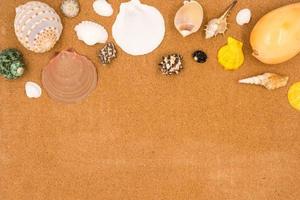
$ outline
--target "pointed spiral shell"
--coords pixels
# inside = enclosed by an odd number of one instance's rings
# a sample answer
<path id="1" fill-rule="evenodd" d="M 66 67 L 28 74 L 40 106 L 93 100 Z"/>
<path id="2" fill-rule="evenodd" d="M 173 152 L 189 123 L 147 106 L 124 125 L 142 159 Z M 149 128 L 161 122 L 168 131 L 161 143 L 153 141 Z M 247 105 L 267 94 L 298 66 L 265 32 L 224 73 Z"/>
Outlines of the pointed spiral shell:
<path id="1" fill-rule="evenodd" d="M 48 5 L 44 3 L 37 1 L 31 1 L 27 3 L 16 8 L 16 15 L 14 23 L 15 32 L 18 39 L 23 46 L 29 50 L 38 53 L 43 53 L 53 48 L 56 43 L 59 39 L 63 28 L 60 17 L 58 15 L 55 10 Z"/>

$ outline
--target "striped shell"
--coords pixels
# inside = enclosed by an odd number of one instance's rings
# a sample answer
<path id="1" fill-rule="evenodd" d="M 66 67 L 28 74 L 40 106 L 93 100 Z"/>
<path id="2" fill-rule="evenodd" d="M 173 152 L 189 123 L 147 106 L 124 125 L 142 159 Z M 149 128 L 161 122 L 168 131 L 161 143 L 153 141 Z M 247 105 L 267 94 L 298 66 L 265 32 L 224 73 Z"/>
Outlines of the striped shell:
<path id="1" fill-rule="evenodd" d="M 16 15 L 14 23 L 15 32 L 18 39 L 23 46 L 29 50 L 38 53 L 43 53 L 53 48 L 56 43 L 59 39 L 63 28 L 60 17 L 58 15 L 55 10 L 48 5 L 44 3 L 36 1 L 31 1 L 27 3 L 16 8 Z"/>

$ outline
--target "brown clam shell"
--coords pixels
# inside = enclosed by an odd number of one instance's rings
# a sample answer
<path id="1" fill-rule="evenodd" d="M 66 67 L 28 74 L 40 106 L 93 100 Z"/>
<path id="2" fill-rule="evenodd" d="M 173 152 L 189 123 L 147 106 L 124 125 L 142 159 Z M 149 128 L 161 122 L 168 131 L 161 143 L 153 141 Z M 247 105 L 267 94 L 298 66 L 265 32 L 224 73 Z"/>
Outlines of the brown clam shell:
<path id="1" fill-rule="evenodd" d="M 66 103 L 75 103 L 80 101 L 87 97 L 95 88 L 97 84 L 97 72 L 95 67 L 93 63 L 88 59 L 84 56 L 82 56 L 72 51 L 62 51 L 50 61 L 48 65 L 43 68 L 42 73 L 42 82 L 43 86 L 47 92 L 50 97 L 55 100 Z"/>

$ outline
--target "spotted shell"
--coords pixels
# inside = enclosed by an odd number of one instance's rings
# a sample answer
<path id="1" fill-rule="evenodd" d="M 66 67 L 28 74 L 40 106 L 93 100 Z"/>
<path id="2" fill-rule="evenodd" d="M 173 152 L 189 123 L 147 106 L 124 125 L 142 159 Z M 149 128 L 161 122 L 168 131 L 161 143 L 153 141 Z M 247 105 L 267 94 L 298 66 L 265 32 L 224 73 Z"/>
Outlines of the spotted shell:
<path id="1" fill-rule="evenodd" d="M 53 48 L 56 43 L 59 39 L 63 28 L 60 17 L 58 15 L 55 10 L 48 5 L 44 3 L 37 1 L 31 1 L 27 3 L 16 8 L 16 15 L 14 23 L 15 32 L 18 39 L 23 46 L 29 50 L 38 53 L 43 53 Z"/>

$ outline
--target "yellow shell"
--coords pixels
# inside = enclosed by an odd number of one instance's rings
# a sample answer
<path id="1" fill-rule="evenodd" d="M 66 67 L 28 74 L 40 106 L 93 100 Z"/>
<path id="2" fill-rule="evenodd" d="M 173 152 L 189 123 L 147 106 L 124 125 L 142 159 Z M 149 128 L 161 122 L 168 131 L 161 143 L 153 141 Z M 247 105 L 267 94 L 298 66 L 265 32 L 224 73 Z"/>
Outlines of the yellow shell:
<path id="1" fill-rule="evenodd" d="M 290 87 L 288 94 L 288 99 L 291 106 L 297 110 L 299 110 L 300 112 L 300 82 L 296 83 Z"/>
<path id="2" fill-rule="evenodd" d="M 244 56 L 242 48 L 243 47 L 243 43 L 231 37 L 228 37 L 227 45 L 226 45 L 219 50 L 218 55 L 218 62 L 227 70 L 235 70 L 240 68 L 240 67 L 244 62 Z"/>

